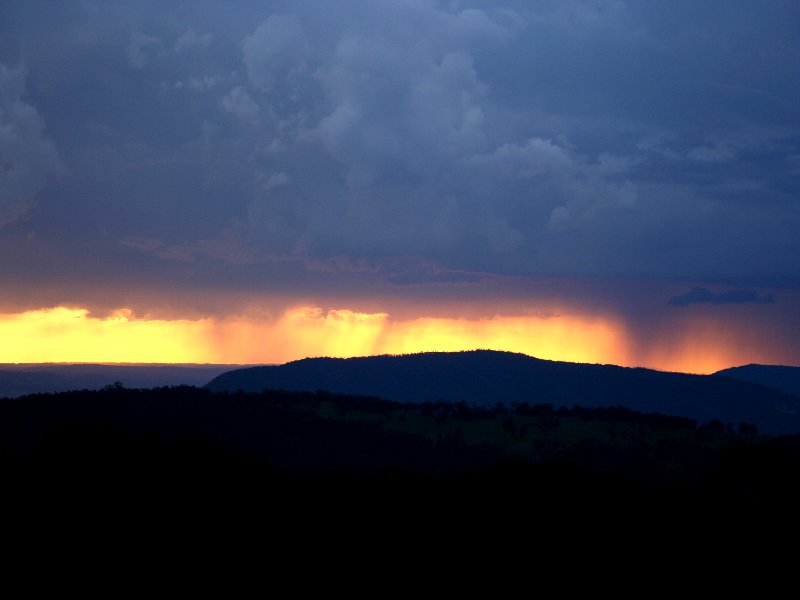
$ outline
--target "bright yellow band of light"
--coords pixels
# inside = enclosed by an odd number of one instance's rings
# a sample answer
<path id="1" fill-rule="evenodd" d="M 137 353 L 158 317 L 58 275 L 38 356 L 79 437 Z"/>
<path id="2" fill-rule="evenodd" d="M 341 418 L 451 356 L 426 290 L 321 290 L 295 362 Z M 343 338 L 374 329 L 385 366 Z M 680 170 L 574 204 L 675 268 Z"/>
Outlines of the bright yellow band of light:
<path id="1" fill-rule="evenodd" d="M 0 363 L 19 362 L 208 362 L 209 354 L 205 342 L 212 320 L 182 321 L 132 320 L 128 311 L 122 310 L 107 318 L 91 318 L 86 309 L 56 308 L 21 313 L 0 315 Z"/>
<path id="2" fill-rule="evenodd" d="M 521 352 L 541 358 L 579 362 L 612 362 L 623 359 L 621 350 L 624 343 L 620 326 L 605 319 L 569 316 L 538 317 L 534 316 L 498 316 L 480 319 L 421 318 L 405 321 L 392 321 L 386 313 L 367 314 L 344 310 L 332 310 L 325 313 L 318 309 L 303 308 L 287 312 L 268 332 L 278 346 L 280 362 L 303 356 L 328 356 L 341 357 L 383 354 L 401 354 L 428 351 L 454 351 L 477 348 Z"/>
<path id="3" fill-rule="evenodd" d="M 344 310 L 323 311 L 315 307 L 294 308 L 274 320 L 243 318 L 187 320 L 140 320 L 131 318 L 129 311 L 121 310 L 106 318 L 91 317 L 85 309 L 59 308 L 0 315 L 0 362 L 148 362 L 183 363 L 279 363 L 310 356 L 346 357 L 390 353 L 398 354 L 425 351 L 449 351 L 479 348 L 518 351 L 544 358 L 585 362 L 619 360 L 620 336 L 614 324 L 600 319 L 568 317 L 497 317 L 470 320 L 464 319 L 423 318 L 407 321 L 392 321 L 386 313 L 367 314 Z"/>
<path id="4" fill-rule="evenodd" d="M 124 308 L 106 318 L 91 317 L 85 309 L 59 307 L 14 314 L 0 314 L 0 363 L 46 362 L 219 363 L 240 364 L 281 363 L 311 356 L 341 357 L 477 349 L 489 349 L 519 352 L 544 359 L 651 367 L 666 370 L 706 373 L 747 361 L 731 353 L 739 346 L 711 329 L 699 337 L 697 324 L 692 325 L 693 336 L 653 344 L 638 357 L 631 354 L 630 334 L 623 322 L 607 317 L 572 315 L 540 316 L 497 316 L 475 319 L 425 318 L 394 320 L 384 313 L 361 313 L 348 310 L 323 310 L 314 306 L 290 309 L 275 319 L 249 317 L 218 319 L 176 320 L 136 319 Z"/>

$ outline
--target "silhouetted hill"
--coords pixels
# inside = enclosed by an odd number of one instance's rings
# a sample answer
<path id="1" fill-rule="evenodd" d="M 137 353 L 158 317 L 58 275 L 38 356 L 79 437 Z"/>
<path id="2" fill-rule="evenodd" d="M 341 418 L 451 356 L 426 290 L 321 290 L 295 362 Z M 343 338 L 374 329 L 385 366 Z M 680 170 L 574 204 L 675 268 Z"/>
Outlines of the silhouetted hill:
<path id="1" fill-rule="evenodd" d="M 718 371 L 715 375 L 725 376 L 773 388 L 793 395 L 800 396 L 800 367 L 769 365 L 751 364 Z"/>
<path id="2" fill-rule="evenodd" d="M 284 365 L 239 369 L 222 374 L 206 385 L 209 389 L 217 391 L 280 389 L 302 391 L 324 390 L 337 393 L 373 396 L 404 402 L 437 401 L 464 402 L 486 406 L 519 402 L 550 403 L 556 406 L 624 406 L 638 411 L 680 415 L 703 421 L 718 420 L 734 423 L 746 422 L 755 424 L 762 432 L 787 433 L 800 431 L 800 398 L 755 384 L 724 377 L 692 375 L 606 365 L 579 364 L 543 360 L 516 353 L 489 351 L 471 351 L 452 353 L 427 353 L 399 356 L 380 356 L 344 359 L 318 358 L 299 360 Z"/>
<path id="3" fill-rule="evenodd" d="M 98 389 L 118 381 L 129 388 L 148 388 L 179 385 L 203 385 L 212 378 L 231 369 L 234 365 L 194 365 L 124 364 L 115 365 L 85 364 L 32 363 L 30 364 L 0 364 L 0 398 L 13 398 L 29 394 L 44 393 L 52 393 L 85 389 Z"/>

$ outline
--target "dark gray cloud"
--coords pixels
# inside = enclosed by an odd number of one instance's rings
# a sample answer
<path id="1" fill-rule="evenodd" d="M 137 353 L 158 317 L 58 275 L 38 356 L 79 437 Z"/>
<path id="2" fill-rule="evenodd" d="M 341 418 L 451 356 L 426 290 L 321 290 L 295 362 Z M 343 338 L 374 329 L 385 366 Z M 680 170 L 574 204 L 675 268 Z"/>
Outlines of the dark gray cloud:
<path id="1" fill-rule="evenodd" d="M 201 2 L 139 3 L 6 1 L 0 8 L 0 274 L 8 284 L 60 276 L 121 283 L 226 286 L 258 292 L 331 286 L 414 285 L 424 280 L 465 282 L 477 273 L 522 276 L 692 280 L 736 287 L 800 287 L 800 90 L 799 7 L 787 2 L 668 3 L 607 1 L 461 2 L 362 0 L 344 4 L 313 1 L 246 3 Z M 392 260 L 418 266 L 387 273 Z"/>
<path id="2" fill-rule="evenodd" d="M 42 119 L 36 108 L 25 99 L 25 70 L 22 66 L 10 67 L 0 64 L 0 226 L 18 217 L 34 199 L 36 194 L 46 183 L 48 176 L 55 175 L 63 170 L 55 146 L 45 134 Z"/>
<path id="3" fill-rule="evenodd" d="M 775 298 L 773 294 L 768 294 L 760 295 L 756 290 L 742 289 L 729 290 L 719 293 L 714 293 L 705 288 L 697 287 L 682 295 L 673 297 L 666 304 L 670 306 L 683 307 L 695 304 L 712 304 L 716 305 L 729 304 L 771 304 L 775 302 Z"/>

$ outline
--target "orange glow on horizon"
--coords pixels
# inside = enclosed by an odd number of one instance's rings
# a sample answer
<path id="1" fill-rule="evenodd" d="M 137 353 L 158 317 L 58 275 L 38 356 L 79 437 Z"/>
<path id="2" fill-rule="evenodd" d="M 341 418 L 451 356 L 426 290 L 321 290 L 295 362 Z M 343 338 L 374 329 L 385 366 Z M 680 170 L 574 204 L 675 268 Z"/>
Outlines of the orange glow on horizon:
<path id="1" fill-rule="evenodd" d="M 704 374 L 712 373 L 731 367 L 756 362 L 764 364 L 787 364 L 786 358 L 763 350 L 764 337 L 759 338 L 759 332 L 743 326 L 736 327 L 706 318 L 697 317 L 683 319 L 673 322 L 670 331 L 662 333 L 656 344 L 635 353 L 643 365 L 670 371 Z"/>
<path id="2" fill-rule="evenodd" d="M 346 357 L 385 354 L 486 349 L 519 352 L 544 359 L 629 366 L 644 366 L 665 370 L 706 373 L 751 361 L 741 354 L 741 337 L 727 330 L 701 323 L 685 324 L 685 331 L 670 331 L 658 343 L 632 344 L 632 335 L 623 321 L 605 316 L 565 314 L 461 318 L 421 317 L 409 320 L 393 320 L 387 313 L 364 313 L 343 309 L 325 311 L 317 307 L 304 306 L 288 310 L 277 318 L 257 316 L 218 319 L 166 320 L 133 318 L 130 311 L 122 308 L 107 318 L 91 317 L 87 310 L 62 307 L 0 315 L 0 362 L 67 362 L 216 363 L 245 364 L 282 363 L 311 356 Z"/>
<path id="3" fill-rule="evenodd" d="M 476 349 L 488 349 L 520 352 L 541 358 L 579 362 L 609 362 L 624 361 L 626 357 L 621 326 L 606 319 L 569 316 L 497 316 L 480 319 L 421 318 L 395 322 L 385 313 L 359 313 L 347 310 L 331 310 L 326 313 L 318 308 L 300 308 L 286 312 L 268 331 L 277 344 L 273 351 L 280 357 L 274 362 L 282 362 L 307 356 L 345 357 L 384 354 L 403 354 L 430 351 L 452 351 Z"/>

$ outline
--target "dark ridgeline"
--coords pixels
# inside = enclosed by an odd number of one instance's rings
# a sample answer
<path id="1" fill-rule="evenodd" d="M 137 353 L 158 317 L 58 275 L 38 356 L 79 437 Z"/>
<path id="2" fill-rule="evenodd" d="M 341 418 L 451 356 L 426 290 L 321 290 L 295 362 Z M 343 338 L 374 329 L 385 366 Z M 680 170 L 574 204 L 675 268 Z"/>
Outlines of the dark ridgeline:
<path id="1" fill-rule="evenodd" d="M 765 386 L 790 394 L 800 396 L 800 367 L 773 365 L 748 364 L 743 366 L 735 367 L 718 371 L 715 375 L 728 377 Z"/>
<path id="2" fill-rule="evenodd" d="M 83 389 L 96 390 L 118 380 L 130 388 L 147 388 L 180 385 L 203 385 L 216 376 L 231 369 L 234 365 L 189 364 L 183 365 L 141 364 L 89 364 L 31 363 L 29 364 L 0 364 L 0 398 L 11 398 L 31 394 L 64 392 Z"/>
<path id="3" fill-rule="evenodd" d="M 760 431 L 770 433 L 792 433 L 800 431 L 800 397 L 752 383 L 724 377 L 691 375 L 609 365 L 580 364 L 542 360 L 515 353 L 491 351 L 471 351 L 450 353 L 427 353 L 397 356 L 383 356 L 343 359 L 311 358 L 280 365 L 239 369 L 219 375 L 206 386 L 213 391 L 260 391 L 266 389 L 305 391 L 325 390 L 336 393 L 373 396 L 401 402 L 416 402 L 441 400 L 491 406 L 497 403 L 550 403 L 557 407 L 578 405 L 590 407 L 623 406 L 639 411 L 685 416 L 700 421 L 746 422 L 755 424 Z"/>

